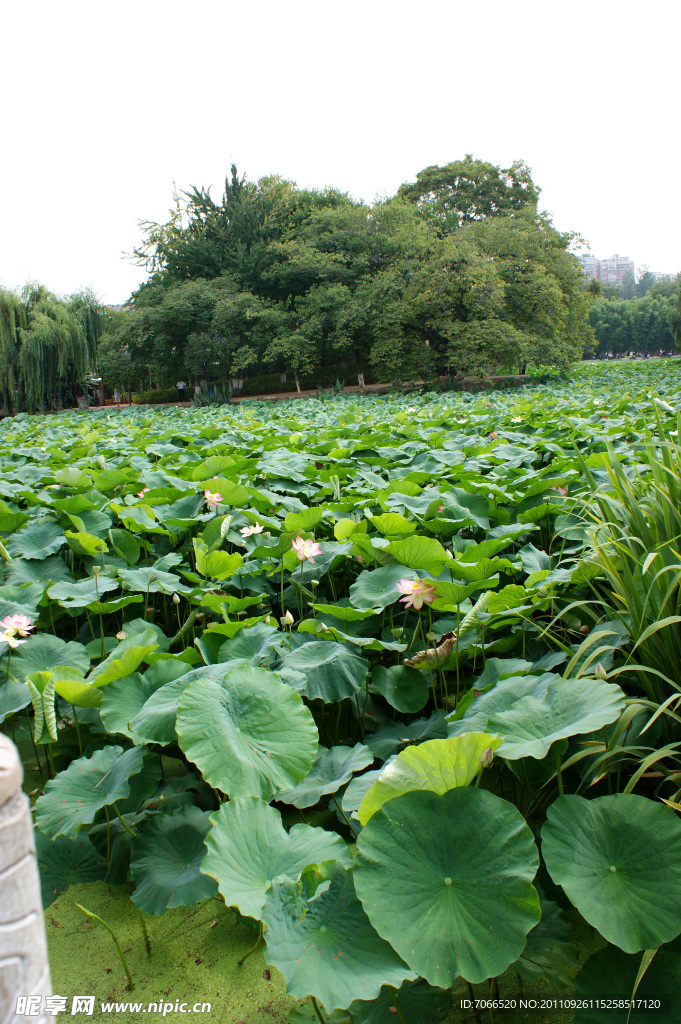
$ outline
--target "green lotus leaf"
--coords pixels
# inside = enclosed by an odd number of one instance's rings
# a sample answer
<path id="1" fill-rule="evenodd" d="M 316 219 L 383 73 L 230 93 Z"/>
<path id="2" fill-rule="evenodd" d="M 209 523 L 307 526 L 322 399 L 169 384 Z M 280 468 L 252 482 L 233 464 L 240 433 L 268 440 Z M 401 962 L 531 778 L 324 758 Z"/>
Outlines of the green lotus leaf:
<path id="1" fill-rule="evenodd" d="M 488 791 L 466 787 L 453 789 L 441 795 L 430 792 L 409 792 L 390 801 L 375 813 L 358 837 L 355 876 L 357 892 L 375 929 L 394 946 L 404 960 L 431 984 L 449 988 L 459 974 L 472 984 L 500 974 L 523 952 L 527 935 L 540 918 L 539 897 L 531 883 L 540 859 L 530 831 L 517 808 Z"/>
<path id="2" fill-rule="evenodd" d="M 460 735 L 470 731 L 483 731 L 502 736 L 504 742 L 498 753 L 508 761 L 525 757 L 544 758 L 555 741 L 572 736 L 593 732 L 618 719 L 624 706 L 624 695 L 618 685 L 591 678 L 565 679 L 551 672 L 538 677 L 530 675 L 506 677 L 473 701 L 461 719 L 449 722 L 449 735 Z"/>
<path id="3" fill-rule="evenodd" d="M 99 537 L 90 534 L 86 532 L 74 532 L 66 530 L 65 535 L 68 545 L 74 553 L 82 556 L 99 557 L 103 554 L 108 553 L 109 549 L 105 542 Z"/>
<path id="4" fill-rule="evenodd" d="M 429 688 L 428 681 L 424 673 L 401 665 L 395 665 L 388 667 L 381 665 L 375 665 L 372 670 L 370 691 L 380 693 L 394 709 L 402 713 L 411 714 L 421 711 L 428 701 Z"/>
<path id="5" fill-rule="evenodd" d="M 99 854 L 88 837 L 81 831 L 73 840 L 62 835 L 51 841 L 37 828 L 34 833 L 37 859 L 40 877 L 43 909 L 47 909 L 70 885 L 103 880 L 107 871 L 106 859 Z"/>
<path id="6" fill-rule="evenodd" d="M 238 553 L 230 553 L 218 550 L 208 553 L 200 552 L 197 548 L 196 556 L 197 571 L 207 577 L 222 580 L 232 576 L 243 564 L 243 557 Z"/>
<path id="7" fill-rule="evenodd" d="M 128 723 L 130 730 L 144 742 L 151 742 L 163 745 L 173 742 L 177 739 L 176 724 L 178 702 L 189 683 L 204 677 L 222 679 L 225 668 L 205 666 L 188 672 L 180 672 L 156 689 L 146 700 L 140 709 Z M 148 677 L 149 669 L 144 677 Z"/>
<path id="8" fill-rule="evenodd" d="M 108 746 L 89 757 L 82 757 L 73 761 L 68 768 L 47 782 L 44 793 L 36 802 L 36 819 L 39 829 L 52 840 L 60 835 L 74 837 L 82 826 L 92 822 L 99 810 L 129 796 L 131 787 L 131 777 L 142 770 L 145 749 L 140 747 L 130 749 L 124 752 L 121 746 Z"/>
<path id="9" fill-rule="evenodd" d="M 634 794 L 617 794 L 588 800 L 576 795 L 563 795 L 550 806 L 542 832 L 542 853 L 551 878 L 559 885 L 586 920 L 608 940 L 628 953 L 654 948 L 671 941 L 681 933 L 681 822 L 665 805 Z"/>
<path id="10" fill-rule="evenodd" d="M 385 760 L 405 745 L 417 743 L 426 740 L 437 738 L 445 738 L 447 734 L 447 720 L 443 711 L 434 711 L 428 719 L 420 719 L 413 721 L 408 724 L 400 722 L 391 722 L 368 735 L 365 741 L 376 757 Z"/>
<path id="11" fill-rule="evenodd" d="M 437 1024 L 450 1009 L 450 995 L 445 990 L 431 986 L 423 979 L 405 982 L 396 994 L 400 1010 L 406 1024 Z M 377 999 L 369 1003 L 359 1001 L 352 1003 L 347 1012 L 363 1024 L 393 1024 L 400 1019 L 396 1014 L 392 988 L 383 987 Z"/>
<path id="12" fill-rule="evenodd" d="M 62 666 L 71 667 L 83 673 L 87 671 L 90 665 L 90 658 L 84 646 L 74 641 L 65 642 L 58 637 L 46 633 L 42 633 L 29 639 L 28 643 L 22 645 L 12 658 L 11 673 L 16 679 L 24 681 L 30 673 L 52 670 Z"/>
<path id="13" fill-rule="evenodd" d="M 55 600 L 65 608 L 74 609 L 87 607 L 93 603 L 100 601 L 105 593 L 119 589 L 119 582 L 104 574 L 90 577 L 74 582 L 59 582 L 49 588 L 47 595 L 51 600 Z"/>
<path id="14" fill-rule="evenodd" d="M 332 860 L 338 861 L 345 867 L 352 866 L 352 855 L 345 842 L 335 833 L 303 824 L 295 824 L 288 833 L 284 829 L 279 811 L 256 798 L 244 797 L 228 800 L 212 815 L 213 828 L 204 839 L 207 851 L 201 870 L 216 880 L 227 906 L 236 906 L 244 916 L 260 919 L 267 893 L 275 879 L 282 875 L 297 879 L 306 866 Z"/>
<path id="15" fill-rule="evenodd" d="M 389 800 L 411 791 L 431 791 L 441 795 L 454 788 L 469 785 L 481 772 L 481 760 L 487 752 L 491 753 L 500 746 L 501 740 L 486 734 L 470 733 L 463 736 L 427 741 L 415 747 L 408 747 L 396 756 L 385 768 L 363 798 L 358 815 L 360 823 L 364 826 L 377 811 Z"/>
<path id="16" fill-rule="evenodd" d="M 411 536 L 402 540 L 391 542 L 384 550 L 395 558 L 397 562 L 412 569 L 421 570 L 435 576 L 439 575 L 448 559 L 447 553 L 440 543 L 434 539 L 420 535 L 421 536 Z"/>
<path id="17" fill-rule="evenodd" d="M 369 521 L 382 535 L 398 535 L 404 533 L 412 534 L 416 529 L 418 524 L 397 512 L 390 512 L 372 516 Z"/>
<path id="18" fill-rule="evenodd" d="M 284 529 L 289 532 L 295 533 L 297 531 L 312 531 L 322 521 L 323 515 L 323 508 L 316 507 L 301 510 L 300 512 L 288 512 L 284 520 Z"/>
<path id="19" fill-rule="evenodd" d="M 51 555 L 41 561 L 22 559 L 14 559 L 7 565 L 6 578 L 7 582 L 15 586 L 21 587 L 25 584 L 33 583 L 41 585 L 43 589 L 50 583 L 63 582 L 72 579 L 71 572 L 62 558 L 58 555 Z"/>
<path id="20" fill-rule="evenodd" d="M 66 539 L 60 527 L 50 519 L 43 519 L 33 521 L 10 537 L 5 547 L 12 558 L 19 558 L 42 560 L 59 551 Z"/>
<path id="21" fill-rule="evenodd" d="M 84 678 L 83 674 L 76 669 L 68 667 L 56 667 L 52 675 L 55 692 L 65 700 L 75 706 L 83 708 L 96 708 L 100 706 L 102 698 L 102 691 Z"/>
<path id="22" fill-rule="evenodd" d="M 539 922 L 530 932 L 522 955 L 512 966 L 512 971 L 529 980 L 542 979 L 554 988 L 567 989 L 572 988 L 579 966 L 577 949 L 572 939 L 572 929 L 564 919 L 558 905 L 540 895 L 541 917 Z"/>
<path id="23" fill-rule="evenodd" d="M 345 746 L 335 746 L 328 750 L 320 745 L 317 755 L 308 775 L 295 788 L 280 792 L 276 797 L 277 801 L 290 804 L 300 808 L 310 807 L 317 803 L 323 796 L 335 793 L 352 778 L 352 775 L 373 763 L 374 756 L 367 746 L 359 743 L 353 748 Z"/>
<path id="24" fill-rule="evenodd" d="M 135 672 L 138 668 L 157 647 L 157 643 L 152 643 L 141 646 L 137 645 L 128 646 L 125 650 L 121 650 L 122 645 L 118 646 L 106 659 L 93 669 L 88 678 L 89 682 L 98 687 L 103 687 L 118 679 L 125 677 Z"/>
<path id="25" fill-rule="evenodd" d="M 217 893 L 216 881 L 201 873 L 201 863 L 205 855 L 204 839 L 211 826 L 209 813 L 192 806 L 184 806 L 169 814 L 160 814 L 153 817 L 133 843 L 131 854 L 131 870 L 136 887 L 131 896 L 132 902 L 145 913 L 161 915 L 170 907 L 191 906 Z"/>
<path id="26" fill-rule="evenodd" d="M 575 997 L 586 1004 L 575 1011 L 575 1024 L 602 1024 L 605 1012 L 601 1007 L 589 1006 L 591 1000 L 631 1000 L 641 963 L 641 955 L 628 954 L 611 945 L 594 954 L 588 959 L 577 976 L 575 984 Z M 665 947 L 658 950 L 644 974 L 636 990 L 635 1000 L 643 1002 L 630 1011 L 627 1007 L 607 1011 L 607 1020 L 613 1024 L 647 1024 L 652 1020 L 661 1024 L 678 1024 L 678 988 L 681 975 L 681 950 L 676 943 L 675 948 Z M 645 1009 L 645 1001 L 650 1001 L 653 1007 L 659 1005 L 659 1009 Z"/>
<path id="27" fill-rule="evenodd" d="M 129 565 L 134 565 L 139 559 L 141 552 L 141 548 L 139 543 L 133 535 L 124 530 L 113 528 L 108 531 L 108 537 L 111 544 L 119 555 L 124 558 Z"/>
<path id="28" fill-rule="evenodd" d="M 177 715 L 177 730 L 180 746 L 188 758 L 196 764 L 209 784 L 233 797 L 256 796 L 268 799 L 281 790 L 294 787 L 308 774 L 316 753 L 318 736 L 312 715 L 298 694 L 271 672 L 248 666 L 231 668 L 223 665 L 221 676 L 213 671 L 218 667 L 213 666 L 210 674 L 189 683 L 180 700 Z"/>
<path id="29" fill-rule="evenodd" d="M 403 596 L 397 588 L 397 584 L 401 578 L 405 578 L 405 570 L 403 565 L 387 565 L 374 570 L 363 570 L 350 588 L 350 599 L 354 607 L 363 610 L 371 609 L 378 614 Z M 416 576 L 426 577 L 430 574 L 424 571 L 420 574 L 417 570 Z"/>
<path id="30" fill-rule="evenodd" d="M 178 576 L 154 566 L 131 569 L 119 569 L 118 574 L 122 581 L 124 590 L 142 593 L 160 593 L 171 595 L 175 593 L 187 595 L 192 593 L 192 588 L 182 584 Z"/>
<path id="31" fill-rule="evenodd" d="M 17 712 L 28 706 L 32 702 L 27 684 L 11 678 L 9 681 L 0 687 L 0 724 L 10 715 Z"/>
<path id="32" fill-rule="evenodd" d="M 284 672 L 302 673 L 306 680 L 299 691 L 310 699 L 320 699 L 328 703 L 335 703 L 353 695 L 364 686 L 368 670 L 368 661 L 347 645 L 335 642 L 318 640 L 307 643 L 295 650 L 284 654 L 279 665 Z"/>
<path id="33" fill-rule="evenodd" d="M 146 680 L 139 672 L 112 681 L 104 690 L 98 687 L 93 688 L 101 695 L 100 718 L 107 731 L 112 734 L 118 733 L 127 737 L 136 745 L 144 743 L 144 739 L 130 727 L 129 723 L 134 719 L 149 698 L 162 684 L 154 685 Z M 185 665 L 187 672 L 190 667 Z"/>
<path id="34" fill-rule="evenodd" d="M 399 987 L 406 980 L 415 980 L 415 976 L 403 962 L 391 946 L 375 932 L 355 892 L 352 872 L 337 864 L 328 888 L 321 888 L 307 901 L 303 895 L 303 884 L 288 878 L 277 879 L 267 896 L 261 916 L 266 925 L 267 962 L 275 966 L 285 977 L 287 993 L 298 999 L 312 995 L 321 1002 L 327 1011 L 349 1007 L 354 1000 L 375 1000 L 384 984 Z"/>
<path id="35" fill-rule="evenodd" d="M 347 599 L 343 599 L 339 602 L 334 604 L 313 604 L 312 607 L 323 616 L 331 616 L 343 622 L 347 622 L 362 621 L 375 616 L 376 613 L 371 609 L 361 610 L 352 607 L 349 603 Z"/>

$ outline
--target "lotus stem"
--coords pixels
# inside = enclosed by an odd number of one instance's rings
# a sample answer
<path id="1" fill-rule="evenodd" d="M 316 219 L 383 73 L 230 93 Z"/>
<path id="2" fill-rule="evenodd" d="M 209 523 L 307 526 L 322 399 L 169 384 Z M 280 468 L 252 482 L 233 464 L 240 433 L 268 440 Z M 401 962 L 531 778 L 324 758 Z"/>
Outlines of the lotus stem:
<path id="1" fill-rule="evenodd" d="M 556 761 L 557 777 L 559 796 L 562 796 L 564 791 L 563 788 L 562 772 L 561 757 L 560 749 L 558 744 L 556 744 Z"/>
<path id="2" fill-rule="evenodd" d="M 406 1021 L 398 1000 L 397 992 L 394 987 L 391 987 L 391 995 L 393 1004 L 397 1012 L 397 1015 L 401 1024 L 406 1024 Z"/>
<path id="3" fill-rule="evenodd" d="M 149 936 L 144 918 L 142 911 L 138 909 L 138 912 L 143 933 L 144 937 L 146 953 L 149 958 L 151 955 L 151 945 Z"/>
<path id="4" fill-rule="evenodd" d="M 325 1024 L 325 1022 L 318 1005 L 314 996 L 311 996 L 312 1004 L 316 1015 L 320 1023 L 321 1024 Z"/>
<path id="5" fill-rule="evenodd" d="M 244 955 L 237 963 L 238 966 L 242 966 L 247 958 L 256 950 L 259 945 L 262 938 L 263 932 L 263 926 L 261 921 L 260 923 L 259 934 L 254 944 Z"/>
<path id="6" fill-rule="evenodd" d="M 120 958 L 128 980 L 128 990 L 133 991 L 135 986 L 122 950 L 118 940 L 112 928 L 99 916 L 88 910 L 78 903 L 73 904 L 89 918 L 102 924 L 108 930 L 112 937 Z"/>

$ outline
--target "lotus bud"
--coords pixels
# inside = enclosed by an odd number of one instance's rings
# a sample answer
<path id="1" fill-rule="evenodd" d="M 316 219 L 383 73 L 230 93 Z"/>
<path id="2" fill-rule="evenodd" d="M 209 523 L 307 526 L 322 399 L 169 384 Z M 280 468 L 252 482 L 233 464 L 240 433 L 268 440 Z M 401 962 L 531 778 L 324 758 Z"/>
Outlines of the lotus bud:
<path id="1" fill-rule="evenodd" d="M 602 664 L 598 662 L 595 668 L 595 673 L 596 678 L 603 680 L 607 679 L 607 673 Z"/>
<path id="2" fill-rule="evenodd" d="M 294 621 L 294 617 L 288 609 L 284 615 L 280 619 L 281 624 L 285 627 L 289 627 L 293 625 Z"/>
<path id="3" fill-rule="evenodd" d="M 454 557 L 453 552 L 448 549 L 446 549 L 445 552 L 448 559 L 453 559 Z"/>
<path id="4" fill-rule="evenodd" d="M 263 535 L 263 537 L 264 539 L 269 540 L 271 537 L 271 532 L 269 531 L 265 531 Z"/>
<path id="5" fill-rule="evenodd" d="M 151 607 L 147 607 L 145 610 L 147 615 L 152 616 L 156 615 L 155 614 L 155 608 Z"/>
<path id="6" fill-rule="evenodd" d="M 127 638 L 128 634 L 124 631 L 121 631 L 116 634 L 116 638 L 121 641 Z"/>
<path id="7" fill-rule="evenodd" d="M 580 627 L 580 632 L 584 634 L 584 633 L 588 633 L 590 628 L 587 623 L 584 625 Z"/>
<path id="8" fill-rule="evenodd" d="M 488 768 L 492 766 L 493 760 L 493 749 L 489 746 L 483 753 L 480 758 L 480 764 L 482 768 Z"/>
<path id="9" fill-rule="evenodd" d="M 316 589 L 319 585 L 319 581 L 314 579 L 310 581 L 310 584 L 313 589 Z"/>
<path id="10" fill-rule="evenodd" d="M 206 613 L 200 612 L 196 614 L 196 620 L 197 622 L 201 622 L 204 620 L 205 614 Z"/>
<path id="11" fill-rule="evenodd" d="M 181 600 L 179 595 L 176 591 L 172 596 L 172 600 L 175 605 L 179 605 Z"/>
<path id="12" fill-rule="evenodd" d="M 276 622 L 275 621 L 272 617 L 268 615 L 265 619 L 265 623 L 270 626 L 276 626 Z"/>

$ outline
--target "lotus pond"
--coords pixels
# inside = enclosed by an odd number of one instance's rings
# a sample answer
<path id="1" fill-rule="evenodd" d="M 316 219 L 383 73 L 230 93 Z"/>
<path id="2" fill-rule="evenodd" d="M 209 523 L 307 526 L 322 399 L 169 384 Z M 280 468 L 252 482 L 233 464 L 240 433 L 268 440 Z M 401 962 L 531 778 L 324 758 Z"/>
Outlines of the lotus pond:
<path id="1" fill-rule="evenodd" d="M 146 408 L 14 418 L 0 424 L 0 538 L 4 581 L 0 587 L 0 723 L 21 748 L 33 802 L 45 908 L 81 904 L 112 922 L 123 904 L 154 940 L 195 913 L 211 929 L 211 956 L 224 955 L 232 987 L 240 969 L 252 988 L 265 971 L 278 985 L 274 1010 L 240 1010 L 244 1021 L 427 1024 L 476 1018 L 459 1000 L 515 999 L 544 992 L 585 999 L 576 1021 L 649 1021 L 642 1008 L 603 1011 L 588 999 L 662 1000 L 655 1021 L 677 1021 L 681 934 L 681 506 L 680 385 L 677 360 L 580 368 L 574 381 L 503 393 L 336 397 L 191 410 Z M 491 1019 L 573 1019 L 569 1005 L 564 1018 L 549 1009 L 526 1018 L 492 1008 Z M 165 976 L 157 945 L 153 976 Z M 135 998 L 119 981 L 116 998 Z M 101 995 L 116 988 L 103 974 Z"/>

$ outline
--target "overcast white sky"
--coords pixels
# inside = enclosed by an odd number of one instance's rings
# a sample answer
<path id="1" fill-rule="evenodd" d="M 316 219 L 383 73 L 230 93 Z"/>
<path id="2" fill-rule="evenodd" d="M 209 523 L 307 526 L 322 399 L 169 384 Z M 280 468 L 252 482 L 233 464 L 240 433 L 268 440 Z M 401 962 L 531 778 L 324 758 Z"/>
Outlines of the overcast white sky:
<path id="1" fill-rule="evenodd" d="M 467 153 L 505 167 L 517 158 L 527 161 L 557 228 L 582 232 L 597 257 L 617 252 L 660 272 L 680 271 L 679 130 L 678 42 L 681 28 L 679 0 L 525 0 L 521 3 L 471 0 L 362 0 L 265 0 L 249 4 L 241 0 L 3 0 L 0 75 L 4 129 L 0 169 L 0 283 L 13 288 L 33 278 L 64 295 L 91 286 L 106 303 L 124 302 L 145 273 L 122 257 L 142 240 L 138 220 L 166 220 L 174 186 L 211 185 L 217 199 L 231 161 L 252 179 L 275 172 L 307 188 L 333 185 L 367 201 L 394 191 L 424 167 L 461 158 Z"/>

